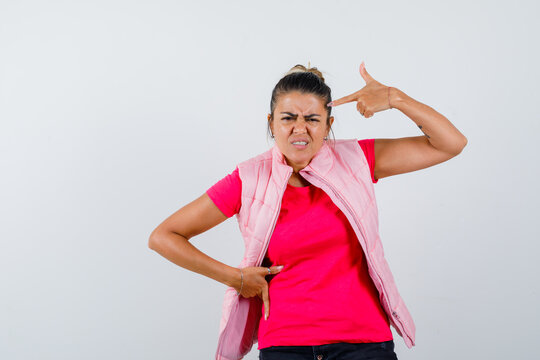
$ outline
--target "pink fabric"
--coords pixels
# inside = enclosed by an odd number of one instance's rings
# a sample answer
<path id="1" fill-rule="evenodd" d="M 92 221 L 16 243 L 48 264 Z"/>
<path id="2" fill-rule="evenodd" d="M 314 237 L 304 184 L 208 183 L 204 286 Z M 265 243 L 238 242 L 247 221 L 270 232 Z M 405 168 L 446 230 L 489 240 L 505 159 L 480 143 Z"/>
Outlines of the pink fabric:
<path id="1" fill-rule="evenodd" d="M 379 232 L 378 212 L 375 191 L 368 161 L 357 139 L 337 139 L 326 141 L 307 166 L 299 171 L 300 175 L 317 188 L 323 189 L 337 207 L 347 218 L 364 253 L 369 275 L 379 294 L 380 303 L 386 314 L 390 323 L 401 337 L 408 348 L 415 346 L 415 336 L 416 328 L 412 317 L 399 291 L 385 256 Z M 241 207 L 236 216 L 245 247 L 243 259 L 236 267 L 263 266 L 270 240 L 281 211 L 281 205 L 292 170 L 278 147 L 274 145 L 271 149 L 241 162 L 237 166 L 241 182 Z M 237 295 L 233 287 L 228 286 L 224 294 L 217 346 L 215 356 L 216 360 L 240 360 L 249 352 L 257 341 L 263 303 L 258 296 L 248 298 Z"/>
<path id="2" fill-rule="evenodd" d="M 264 321 L 264 306 L 262 306 L 258 337 L 258 350 L 269 346 L 302 345 L 317 345 L 338 342 L 379 342 L 393 339 L 389 322 L 379 302 L 377 291 L 368 273 L 367 264 L 361 247 L 352 228 L 344 214 L 339 210 L 324 191 L 314 186 L 296 187 L 287 184 L 283 198 L 279 217 L 268 247 L 267 258 L 263 262 L 265 266 L 285 265 L 279 274 L 265 277 L 269 282 L 270 314 L 268 320 Z"/>
<path id="3" fill-rule="evenodd" d="M 232 172 L 224 177 L 211 187 L 206 192 L 216 205 L 227 217 L 231 217 L 239 212 L 241 204 L 241 188 L 242 190 L 241 180 L 238 173 L 238 168 L 235 168 Z M 374 139 L 363 139 L 358 141 L 359 144 L 364 152 L 370 167 L 370 170 L 373 183 L 377 183 L 379 180 L 374 178 L 374 167 L 375 163 L 374 150 Z"/>
<path id="4" fill-rule="evenodd" d="M 264 266 L 285 265 L 280 274 L 265 277 L 269 282 L 270 314 L 268 320 L 264 320 L 264 305 L 260 310 L 260 323 L 258 331 L 258 349 L 281 345 L 316 345 L 338 342 L 378 342 L 392 340 L 392 335 L 388 319 L 380 304 L 377 291 L 369 275 L 363 251 L 349 222 L 324 191 L 315 186 L 295 187 L 288 184 L 283 196 L 280 214 L 270 242 L 266 256 L 263 262 Z M 207 190 L 208 195 L 226 216 L 230 217 L 239 212 L 242 186 L 237 169 Z M 358 140 L 370 165 L 372 181 L 377 182 L 374 176 L 374 139 Z M 317 226 L 312 226 L 315 218 Z"/>

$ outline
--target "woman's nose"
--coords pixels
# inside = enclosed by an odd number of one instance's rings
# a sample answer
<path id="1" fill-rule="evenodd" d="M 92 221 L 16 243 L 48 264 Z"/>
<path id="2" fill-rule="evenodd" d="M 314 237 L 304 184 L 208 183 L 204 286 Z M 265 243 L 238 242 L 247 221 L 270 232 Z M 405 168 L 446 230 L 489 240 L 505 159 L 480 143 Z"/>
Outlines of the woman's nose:
<path id="1" fill-rule="evenodd" d="M 295 130 L 294 128 L 293 133 L 305 133 L 307 132 L 304 126 L 304 128 L 295 127 Z"/>
<path id="2" fill-rule="evenodd" d="M 294 126 L 294 132 L 296 133 L 301 132 L 305 132 L 306 128 L 306 122 L 302 120 L 301 121 L 297 121 Z"/>

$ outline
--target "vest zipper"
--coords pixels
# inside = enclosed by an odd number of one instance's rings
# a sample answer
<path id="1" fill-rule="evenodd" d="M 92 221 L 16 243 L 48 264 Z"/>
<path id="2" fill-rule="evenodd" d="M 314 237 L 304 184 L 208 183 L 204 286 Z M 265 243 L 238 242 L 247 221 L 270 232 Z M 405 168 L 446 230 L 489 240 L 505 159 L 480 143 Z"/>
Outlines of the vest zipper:
<path id="1" fill-rule="evenodd" d="M 256 263 L 256 266 L 260 266 L 260 263 L 261 264 L 268 247 L 270 239 L 274 231 L 281 208 L 282 199 L 284 194 L 285 189 L 292 173 L 292 168 L 291 168 L 287 170 L 289 171 L 289 172 L 284 185 L 282 188 L 281 192 L 281 196 L 279 198 L 279 202 L 277 208 L 276 214 L 274 215 L 274 219 L 273 223 L 272 228 L 269 235 L 264 244 L 262 252 L 260 253 Z M 255 329 L 254 330 L 251 339 L 254 339 L 255 335 L 255 332 L 258 331 L 258 326 L 253 328 Z"/>
<path id="2" fill-rule="evenodd" d="M 260 265 L 268 247 L 271 236 L 272 235 L 280 213 L 282 200 L 285 188 L 292 173 L 292 168 L 290 168 L 287 178 L 283 187 L 282 188 L 281 194 L 277 208 L 276 214 L 274 215 L 274 219 L 273 223 L 272 228 L 268 237 L 265 242 L 263 251 L 259 255 L 255 266 L 260 266 Z M 221 353 L 221 349 L 223 340 L 223 336 L 227 328 L 226 327 L 218 340 L 218 348 L 217 353 Z M 254 339 L 255 333 L 258 329 L 258 327 L 254 327 L 254 330 L 251 339 Z"/>
<path id="3" fill-rule="evenodd" d="M 260 266 L 269 245 L 269 242 L 272 235 L 278 219 L 281 208 L 282 199 L 284 194 L 285 189 L 289 179 L 292 173 L 292 168 L 291 168 L 287 171 L 289 171 L 285 184 L 282 188 L 281 194 L 277 208 L 276 214 L 274 215 L 274 219 L 273 223 L 272 228 L 268 237 L 265 242 L 263 251 L 259 254 L 259 256 L 257 260 L 256 266 Z"/>
<path id="4" fill-rule="evenodd" d="M 361 231 L 363 238 L 366 239 L 365 232 L 361 224 L 358 222 L 356 217 L 348 204 L 348 202 L 342 197 L 340 193 L 335 190 L 324 178 L 312 170 L 312 171 L 316 178 L 319 178 L 322 182 L 326 184 L 331 191 L 339 198 L 353 218 L 357 226 Z M 387 303 L 393 317 L 398 321 L 394 321 L 399 324 L 401 329 L 400 330 L 405 334 L 404 330 L 404 326 L 399 317 L 392 307 L 383 282 L 378 272 L 379 271 L 374 271 L 377 275 Z M 371 258 L 368 252 L 364 251 L 369 263 L 372 264 L 374 263 Z M 367 247 L 367 241 L 366 244 Z"/>

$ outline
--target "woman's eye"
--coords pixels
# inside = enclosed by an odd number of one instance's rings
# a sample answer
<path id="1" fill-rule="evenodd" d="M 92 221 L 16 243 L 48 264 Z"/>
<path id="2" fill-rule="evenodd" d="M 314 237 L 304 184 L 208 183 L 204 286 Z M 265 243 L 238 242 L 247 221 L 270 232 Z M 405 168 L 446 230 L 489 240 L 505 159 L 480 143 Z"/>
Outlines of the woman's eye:
<path id="1" fill-rule="evenodd" d="M 306 121 L 310 121 L 319 122 L 319 120 L 313 118 L 309 118 L 307 119 L 306 120 Z M 293 118 L 289 117 L 283 117 L 282 120 L 290 120 Z"/>

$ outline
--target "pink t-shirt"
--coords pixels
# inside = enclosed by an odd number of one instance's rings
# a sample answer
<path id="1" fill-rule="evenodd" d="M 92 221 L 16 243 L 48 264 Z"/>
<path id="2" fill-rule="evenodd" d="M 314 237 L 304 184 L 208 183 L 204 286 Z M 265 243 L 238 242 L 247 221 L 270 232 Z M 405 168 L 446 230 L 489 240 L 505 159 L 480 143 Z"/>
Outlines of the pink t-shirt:
<path id="1" fill-rule="evenodd" d="M 393 339 L 387 316 L 380 305 L 378 293 L 370 277 L 362 248 L 348 220 L 323 190 L 311 184 L 305 187 L 295 187 L 287 184 L 282 201 L 280 213 L 265 256 L 262 266 L 285 265 L 279 274 L 266 276 L 269 286 L 270 311 L 268 320 L 264 320 L 264 304 L 261 308 L 258 335 L 258 349 L 273 346 L 302 345 L 317 345 L 340 342 L 358 343 L 387 341 Z M 230 217 L 238 213 L 241 203 L 241 183 L 237 168 L 206 191 L 208 195 L 225 215 Z M 373 139 L 365 139 L 359 141 L 369 163 L 373 182 L 377 183 L 373 175 L 374 162 Z"/>

